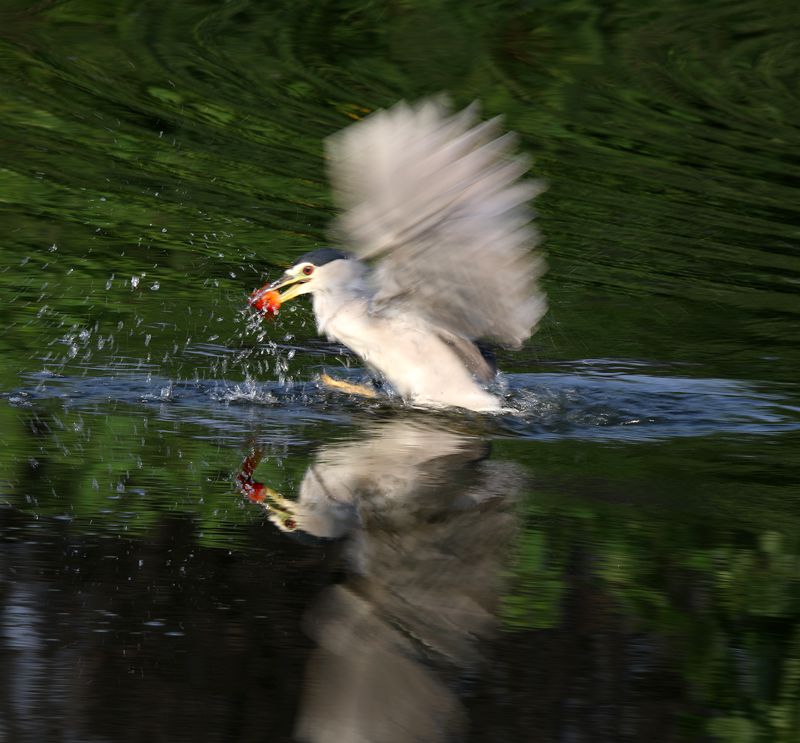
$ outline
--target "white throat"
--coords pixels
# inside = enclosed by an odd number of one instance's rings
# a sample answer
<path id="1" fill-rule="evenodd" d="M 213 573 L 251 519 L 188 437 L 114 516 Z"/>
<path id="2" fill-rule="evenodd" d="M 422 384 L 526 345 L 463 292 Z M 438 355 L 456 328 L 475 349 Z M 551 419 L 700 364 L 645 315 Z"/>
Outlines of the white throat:
<path id="1" fill-rule="evenodd" d="M 369 289 L 367 281 L 367 268 L 365 264 L 355 259 L 333 261 L 318 269 L 318 281 L 312 297 L 317 326 L 320 333 L 326 332 L 327 326 L 340 309 L 349 304 L 354 300 L 363 299 L 369 295 Z"/>

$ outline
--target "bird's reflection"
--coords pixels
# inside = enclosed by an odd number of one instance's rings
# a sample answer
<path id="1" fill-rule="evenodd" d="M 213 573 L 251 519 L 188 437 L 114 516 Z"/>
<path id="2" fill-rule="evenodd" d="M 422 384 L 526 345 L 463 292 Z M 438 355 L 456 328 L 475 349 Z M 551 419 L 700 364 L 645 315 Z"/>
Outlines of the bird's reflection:
<path id="1" fill-rule="evenodd" d="M 305 690 L 296 730 L 298 740 L 313 742 L 445 741 L 463 732 L 465 720 L 460 696 L 468 679 L 480 668 L 481 642 L 493 632 L 506 550 L 515 529 L 512 502 L 522 480 L 514 464 L 489 460 L 489 445 L 481 437 L 430 426 L 430 421 L 396 420 L 367 426 L 357 440 L 323 447 L 305 473 L 296 500 L 287 499 L 252 478 L 260 457 L 258 450 L 246 459 L 238 479 L 243 492 L 266 509 L 272 522 L 285 531 L 296 531 L 320 537 L 344 539 L 347 578 L 326 590 L 309 614 L 306 627 L 318 646 L 308 666 Z"/>

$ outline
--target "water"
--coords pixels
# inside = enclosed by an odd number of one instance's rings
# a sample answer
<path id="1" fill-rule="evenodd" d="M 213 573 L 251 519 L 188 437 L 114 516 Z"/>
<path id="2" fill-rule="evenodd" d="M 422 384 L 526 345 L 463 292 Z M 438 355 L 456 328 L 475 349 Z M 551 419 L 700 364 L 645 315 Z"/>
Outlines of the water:
<path id="1" fill-rule="evenodd" d="M 800 172 L 797 11 L 789 2 L 512 4 L 404 3 L 101 3 L 5 3 L 0 15 L 0 252 L 0 295 L 5 330 L 0 347 L 0 741 L 236 740 L 795 741 L 800 727 L 800 462 L 798 179 Z M 406 410 L 391 401 L 358 401 L 319 387 L 321 370 L 359 380 L 363 371 L 345 350 L 317 339 L 308 307 L 300 300 L 270 323 L 255 324 L 244 309 L 248 293 L 295 256 L 327 243 L 327 225 L 335 214 L 324 174 L 323 139 L 373 109 L 445 90 L 458 106 L 479 98 L 487 115 L 503 114 L 550 188 L 537 200 L 539 226 L 546 237 L 550 312 L 530 344 L 498 355 L 510 413 L 491 417 Z M 237 488 L 237 475 L 268 485 L 268 491 Z"/>

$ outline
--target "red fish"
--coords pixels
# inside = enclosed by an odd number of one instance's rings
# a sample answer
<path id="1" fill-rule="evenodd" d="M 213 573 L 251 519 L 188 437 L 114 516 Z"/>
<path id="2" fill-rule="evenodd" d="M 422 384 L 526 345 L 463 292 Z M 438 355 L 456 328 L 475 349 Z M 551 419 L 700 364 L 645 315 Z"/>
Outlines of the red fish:
<path id="1" fill-rule="evenodd" d="M 266 317 L 273 317 L 278 313 L 281 303 L 281 296 L 279 292 L 274 290 L 269 289 L 269 284 L 251 293 L 248 304 Z"/>

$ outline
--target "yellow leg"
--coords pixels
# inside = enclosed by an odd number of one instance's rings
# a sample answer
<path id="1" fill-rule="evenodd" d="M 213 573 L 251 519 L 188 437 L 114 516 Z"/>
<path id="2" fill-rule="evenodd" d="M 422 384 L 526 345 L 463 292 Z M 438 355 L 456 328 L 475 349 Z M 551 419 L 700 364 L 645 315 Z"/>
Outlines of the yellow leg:
<path id="1" fill-rule="evenodd" d="M 352 394 L 370 398 L 375 398 L 377 394 L 374 389 L 364 385 L 353 384 L 345 381 L 332 378 L 328 374 L 323 372 L 320 376 L 320 382 L 325 386 Z"/>

